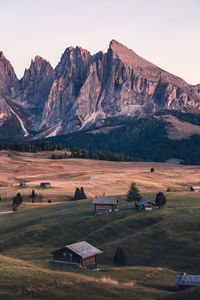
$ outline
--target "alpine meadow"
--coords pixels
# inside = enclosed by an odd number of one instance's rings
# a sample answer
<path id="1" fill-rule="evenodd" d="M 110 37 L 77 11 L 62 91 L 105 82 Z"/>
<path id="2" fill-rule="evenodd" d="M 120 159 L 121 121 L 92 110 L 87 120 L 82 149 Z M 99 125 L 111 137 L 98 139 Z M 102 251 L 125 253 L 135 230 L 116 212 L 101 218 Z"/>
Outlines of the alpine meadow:
<path id="1" fill-rule="evenodd" d="M 200 120 L 200 69 L 199 50 L 200 20 L 199 16 L 200 4 L 194 0 L 141 1 L 131 0 L 87 1 L 18 0 L 14 1 L 2 1 L 0 12 L 1 40 L 0 59 L 0 300 L 200 300 L 200 294 Z"/>

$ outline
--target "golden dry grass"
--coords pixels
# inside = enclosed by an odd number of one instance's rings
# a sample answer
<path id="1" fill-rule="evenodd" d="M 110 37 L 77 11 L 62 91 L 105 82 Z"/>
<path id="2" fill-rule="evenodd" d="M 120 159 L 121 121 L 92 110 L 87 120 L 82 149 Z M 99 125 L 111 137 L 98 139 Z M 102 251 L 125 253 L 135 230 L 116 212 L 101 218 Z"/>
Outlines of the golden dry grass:
<path id="1" fill-rule="evenodd" d="M 200 185 L 200 170 L 199 166 L 184 166 L 175 164 L 143 162 L 115 162 L 79 159 L 65 159 L 57 160 L 49 159 L 32 154 L 21 154 L 8 157 L 8 152 L 1 152 L 0 161 L 0 195 L 4 198 L 9 198 L 14 196 L 19 191 L 24 195 L 30 195 L 32 189 L 35 189 L 36 193 L 43 196 L 45 200 L 50 199 L 58 202 L 67 200 L 74 195 L 75 188 L 83 185 L 88 197 L 101 196 L 105 193 L 106 196 L 115 195 L 121 195 L 126 194 L 131 182 L 135 182 L 142 193 L 148 193 L 160 191 L 166 191 L 167 188 L 181 192 L 189 192 L 189 187 L 193 185 Z M 40 189 L 39 184 L 44 181 L 50 182 L 52 187 L 49 189 Z M 27 181 L 27 188 L 19 188 L 20 179 Z M 154 167 L 155 171 L 154 173 L 149 172 L 151 167 Z M 4 209 L 7 207 L 4 202 Z"/>

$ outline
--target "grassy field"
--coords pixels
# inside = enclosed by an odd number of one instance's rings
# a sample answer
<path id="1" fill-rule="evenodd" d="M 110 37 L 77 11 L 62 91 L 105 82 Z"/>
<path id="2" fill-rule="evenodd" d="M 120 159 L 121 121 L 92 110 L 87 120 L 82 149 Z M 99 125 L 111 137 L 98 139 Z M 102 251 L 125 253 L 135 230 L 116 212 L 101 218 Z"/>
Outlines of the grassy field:
<path id="1" fill-rule="evenodd" d="M 73 159 L 55 160 L 48 159 L 48 154 L 34 154 L 16 155 L 9 157 L 7 152 L 2 152 L 0 158 L 1 173 L 0 178 L 0 194 L 2 198 L 0 205 L 0 273 L 0 299 L 12 299 L 13 295 L 18 299 L 88 299 L 96 300 L 101 299 L 163 299 L 167 297 L 175 297 L 174 283 L 177 272 L 184 271 L 190 273 L 198 273 L 200 261 L 199 249 L 200 245 L 200 193 L 193 193 L 188 191 L 190 186 L 200 184 L 200 168 L 196 166 L 185 166 L 169 164 L 147 163 L 128 163 Z M 66 265 L 54 264 L 50 252 L 55 249 L 84 239 L 105 252 L 97 258 L 102 271 L 98 272 L 85 270 Z M 126 201 L 124 195 L 132 181 L 137 183 L 143 195 L 153 200 L 157 192 L 170 188 L 171 192 L 165 193 L 167 197 L 167 204 L 163 209 L 145 212 L 136 212 L 133 208 L 133 204 Z M 94 216 L 91 198 L 96 195 L 104 194 L 119 196 L 119 211 L 110 215 Z M 120 269 L 113 265 L 113 257 L 115 250 L 118 246 L 122 246 L 126 256 L 126 265 Z M 83 186 L 90 200 L 70 201 L 76 186 Z M 16 212 L 12 212 L 11 199 L 19 190 L 26 200 Z M 33 188 L 43 196 L 38 203 L 31 203 L 28 196 Z M 37 187 L 41 181 L 49 181 L 53 186 L 49 189 L 41 189 Z M 23 189 L 18 187 L 20 179 L 27 180 L 29 186 Z M 47 199 L 52 199 L 52 204 L 47 203 Z M 153 165 L 155 172 L 149 173 Z"/>

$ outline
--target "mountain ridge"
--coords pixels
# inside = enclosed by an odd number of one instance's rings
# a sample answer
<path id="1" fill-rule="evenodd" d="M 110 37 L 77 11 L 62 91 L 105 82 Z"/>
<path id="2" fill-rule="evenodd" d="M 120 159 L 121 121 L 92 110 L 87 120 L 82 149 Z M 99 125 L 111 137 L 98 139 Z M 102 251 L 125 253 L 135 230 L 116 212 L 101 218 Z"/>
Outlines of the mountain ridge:
<path id="1" fill-rule="evenodd" d="M 0 125 L 15 115 L 16 122 L 21 128 L 19 134 L 22 138 L 35 139 L 61 135 L 96 127 L 104 126 L 109 118 L 144 118 L 165 110 L 199 114 L 200 110 L 200 85 L 190 85 L 181 78 L 163 70 L 155 65 L 139 56 L 133 51 L 115 40 L 111 40 L 107 53 L 100 51 L 92 56 L 88 50 L 78 47 L 67 47 L 54 70 L 49 62 L 38 55 L 32 60 L 29 68 L 25 70 L 23 77 L 18 80 L 13 68 L 2 52 L 0 52 Z M 16 104 L 21 115 L 12 108 L 8 109 L 10 103 Z M 6 97 L 10 102 L 2 101 Z"/>

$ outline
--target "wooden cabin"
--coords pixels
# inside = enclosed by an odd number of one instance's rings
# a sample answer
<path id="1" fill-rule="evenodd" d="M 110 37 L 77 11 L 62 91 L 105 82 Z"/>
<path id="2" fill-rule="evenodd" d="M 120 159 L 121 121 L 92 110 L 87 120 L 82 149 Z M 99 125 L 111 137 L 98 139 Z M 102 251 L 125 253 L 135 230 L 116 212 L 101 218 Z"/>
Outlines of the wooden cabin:
<path id="1" fill-rule="evenodd" d="M 83 268 L 88 268 L 93 269 L 97 267 L 97 263 L 96 258 L 97 255 L 103 253 L 103 252 L 85 241 L 83 241 L 78 243 L 67 245 L 64 247 L 59 249 L 52 252 L 54 261 L 55 262 L 63 263 L 74 264 L 78 265 Z"/>
<path id="2" fill-rule="evenodd" d="M 192 186 L 191 188 L 190 186 L 190 191 L 195 192 L 200 192 L 200 186 Z"/>
<path id="3" fill-rule="evenodd" d="M 135 209 L 140 211 L 143 210 L 151 210 L 159 208 L 159 207 L 155 205 L 155 204 L 151 202 L 147 199 L 143 199 L 139 200 L 139 201 L 135 203 Z"/>
<path id="4" fill-rule="evenodd" d="M 26 182 L 22 181 L 20 183 L 20 187 L 24 188 L 28 186 L 27 185 Z"/>
<path id="5" fill-rule="evenodd" d="M 110 213 L 114 211 L 117 211 L 117 207 L 118 199 L 116 198 L 97 198 L 97 197 L 93 199 L 94 209 L 94 213 L 97 215 L 103 214 Z"/>
<path id="6" fill-rule="evenodd" d="M 40 182 L 40 187 L 43 188 L 50 188 L 51 184 L 47 182 L 42 182 L 41 184 Z"/>
<path id="7" fill-rule="evenodd" d="M 200 286 L 200 275 L 188 275 L 185 273 L 179 273 L 181 274 L 177 274 L 176 278 L 175 285 L 178 291 L 179 290 L 180 290 L 191 287 Z"/>

